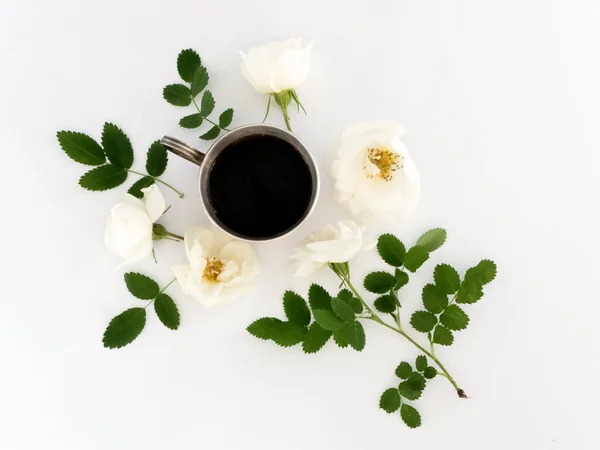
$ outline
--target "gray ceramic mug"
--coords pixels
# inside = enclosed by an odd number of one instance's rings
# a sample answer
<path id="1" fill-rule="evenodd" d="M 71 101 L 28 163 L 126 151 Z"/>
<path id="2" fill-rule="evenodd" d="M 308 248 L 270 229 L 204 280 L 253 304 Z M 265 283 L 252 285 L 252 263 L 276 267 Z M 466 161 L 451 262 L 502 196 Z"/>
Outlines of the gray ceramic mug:
<path id="1" fill-rule="evenodd" d="M 240 126 L 228 132 L 217 139 L 207 151 L 203 153 L 179 140 L 169 136 L 164 136 L 161 141 L 162 145 L 171 152 L 195 164 L 200 167 L 198 183 L 202 204 L 210 220 L 217 226 L 227 233 L 239 239 L 250 241 L 271 241 L 287 235 L 299 226 L 313 211 L 319 194 L 320 182 L 318 171 L 315 162 L 307 148 L 295 135 L 283 129 L 271 125 L 261 124 Z M 246 235 L 232 228 L 223 222 L 213 204 L 209 187 L 209 183 L 211 172 L 223 151 L 233 144 L 247 138 L 268 136 L 280 139 L 293 148 L 301 157 L 309 171 L 312 186 L 309 200 L 301 217 L 290 227 L 272 235 L 256 237 Z"/>

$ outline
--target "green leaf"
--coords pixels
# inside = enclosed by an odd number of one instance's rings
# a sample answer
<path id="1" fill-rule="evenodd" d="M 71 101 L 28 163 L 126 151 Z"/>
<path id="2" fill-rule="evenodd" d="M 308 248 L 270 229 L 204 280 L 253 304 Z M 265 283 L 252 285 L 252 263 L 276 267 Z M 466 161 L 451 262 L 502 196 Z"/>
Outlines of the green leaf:
<path id="1" fill-rule="evenodd" d="M 180 315 L 176 305 L 170 296 L 160 293 L 154 302 L 154 308 L 157 315 L 161 322 L 168 328 L 173 330 L 177 330 L 180 324 Z"/>
<path id="2" fill-rule="evenodd" d="M 437 323 L 437 319 L 435 315 L 430 312 L 426 311 L 416 311 L 412 316 L 410 322 L 414 329 L 421 332 L 426 333 L 430 331 L 434 328 Z"/>
<path id="3" fill-rule="evenodd" d="M 247 331 L 254 336 L 260 339 L 266 340 L 270 340 L 272 337 L 277 324 L 283 322 L 279 319 L 270 317 L 265 317 L 257 320 L 252 323 L 247 327 Z"/>
<path id="4" fill-rule="evenodd" d="M 397 303 L 395 298 L 391 295 L 387 294 L 377 298 L 374 302 L 374 305 L 377 310 L 383 313 L 391 313 L 395 311 L 397 307 Z"/>
<path id="5" fill-rule="evenodd" d="M 173 84 L 166 86 L 163 90 L 163 98 L 169 103 L 176 106 L 189 106 L 192 100 L 190 89 L 186 86 L 181 84 Z"/>
<path id="6" fill-rule="evenodd" d="M 190 82 L 192 81 L 194 75 L 201 64 L 201 59 L 197 52 L 192 49 L 185 49 L 180 52 L 177 59 L 177 69 L 179 74 L 183 81 Z"/>
<path id="7" fill-rule="evenodd" d="M 87 190 L 96 191 L 102 191 L 114 188 L 122 184 L 127 178 L 128 173 L 126 169 L 111 164 L 107 164 L 93 169 L 85 173 L 79 180 L 79 185 Z"/>
<path id="8" fill-rule="evenodd" d="M 201 114 L 200 113 L 196 113 L 184 117 L 179 121 L 179 125 L 183 128 L 191 129 L 199 127 L 202 123 L 203 122 L 203 118 Z"/>
<path id="9" fill-rule="evenodd" d="M 214 126 L 208 131 L 202 135 L 201 134 L 200 139 L 207 140 L 211 140 L 217 138 L 220 133 L 220 128 L 216 126 Z"/>
<path id="10" fill-rule="evenodd" d="M 139 199 L 143 199 L 143 192 L 140 190 L 150 186 L 155 183 L 154 179 L 148 176 L 140 179 L 133 184 L 128 191 L 128 193 Z"/>
<path id="11" fill-rule="evenodd" d="M 219 117 L 219 126 L 220 128 L 224 128 L 230 125 L 233 119 L 234 111 L 232 108 L 229 108 L 224 111 Z"/>
<path id="12" fill-rule="evenodd" d="M 355 320 L 355 314 L 352 308 L 343 300 L 337 297 L 334 297 L 331 302 L 332 308 L 335 313 L 342 321 L 346 322 L 350 322 Z"/>
<path id="13" fill-rule="evenodd" d="M 342 328 L 344 324 L 333 312 L 323 309 L 313 309 L 313 313 L 315 320 L 323 329 L 331 331 L 336 331 Z"/>
<path id="14" fill-rule="evenodd" d="M 417 245 L 425 248 L 428 252 L 432 252 L 441 247 L 445 243 L 447 235 L 446 230 L 441 228 L 436 228 L 428 231 L 423 234 L 417 241 Z"/>
<path id="15" fill-rule="evenodd" d="M 380 271 L 376 271 L 378 272 L 373 272 L 367 275 L 364 280 L 364 287 L 369 291 L 375 293 L 385 293 L 389 291 L 394 288 L 395 284 L 395 278 L 390 274 L 386 272 Z"/>
<path id="16" fill-rule="evenodd" d="M 433 336 L 433 341 L 441 345 L 447 346 L 452 345 L 454 338 L 452 332 L 442 325 L 438 325 L 435 329 Z"/>
<path id="17" fill-rule="evenodd" d="M 409 250 L 406 254 L 404 262 L 406 269 L 414 273 L 416 270 L 422 266 L 424 262 L 426 262 L 429 257 L 429 252 L 423 247 L 419 245 L 416 245 Z"/>
<path id="18" fill-rule="evenodd" d="M 426 309 L 432 313 L 437 314 L 441 313 L 448 304 L 448 296 L 436 285 L 432 284 L 428 284 L 423 287 L 422 293 L 422 297 L 423 303 Z"/>
<path id="19" fill-rule="evenodd" d="M 418 411 L 413 407 L 405 403 L 403 403 L 400 411 L 401 417 L 405 424 L 410 428 L 418 428 L 421 424 L 421 417 Z"/>
<path id="20" fill-rule="evenodd" d="M 300 326 L 306 326 L 310 323 L 311 317 L 310 311 L 304 299 L 296 293 L 291 291 L 285 291 L 283 298 L 283 305 L 286 316 L 290 322 L 292 322 Z"/>
<path id="21" fill-rule="evenodd" d="M 58 141 L 62 149 L 70 158 L 79 163 L 94 166 L 104 164 L 106 160 L 104 152 L 101 146 L 92 138 L 82 133 L 67 131 L 59 131 L 57 134 Z"/>
<path id="22" fill-rule="evenodd" d="M 423 372 L 427 366 L 427 360 L 426 356 L 422 355 L 420 355 L 416 357 L 415 364 L 416 370 L 420 372 Z"/>
<path id="23" fill-rule="evenodd" d="M 411 366 L 408 362 L 402 361 L 398 366 L 395 371 L 395 373 L 398 377 L 402 379 L 406 379 L 411 375 L 413 371 Z"/>
<path id="24" fill-rule="evenodd" d="M 463 304 L 471 304 L 476 302 L 483 297 L 483 293 L 482 289 L 479 285 L 471 283 L 466 283 L 464 281 L 458 291 L 456 299 L 456 303 Z"/>
<path id="25" fill-rule="evenodd" d="M 397 268 L 395 271 L 395 285 L 394 289 L 398 290 L 407 284 L 408 284 L 409 280 L 409 275 L 405 272 Z"/>
<path id="26" fill-rule="evenodd" d="M 400 408 L 401 400 L 397 389 L 393 388 L 390 388 L 384 391 L 380 399 L 379 405 L 381 409 L 382 409 L 388 413 L 392 413 L 396 411 Z"/>
<path id="27" fill-rule="evenodd" d="M 460 278 L 458 272 L 451 266 L 447 264 L 440 264 L 435 267 L 434 272 L 434 279 L 437 286 L 446 294 L 453 294 L 457 292 L 460 286 Z"/>
<path id="28" fill-rule="evenodd" d="M 302 347 L 305 353 L 314 353 L 318 351 L 325 345 L 332 335 L 331 331 L 323 329 L 319 324 L 313 322 L 310 326 L 304 338 Z"/>
<path id="29" fill-rule="evenodd" d="M 432 379 L 437 375 L 437 371 L 435 367 L 429 366 L 428 366 L 424 369 L 423 374 L 423 376 L 427 379 Z"/>
<path id="30" fill-rule="evenodd" d="M 404 381 L 399 384 L 398 389 L 401 396 L 409 400 L 417 400 L 421 396 L 423 391 L 425 387 L 425 378 L 420 374 L 416 372 L 412 372 L 408 378 Z"/>
<path id="31" fill-rule="evenodd" d="M 473 283 L 482 286 L 492 281 L 495 277 L 497 272 L 497 268 L 495 263 L 490 260 L 482 260 L 478 265 L 467 270 L 465 277 L 465 283 Z"/>
<path id="32" fill-rule="evenodd" d="M 123 168 L 128 169 L 132 166 L 134 158 L 133 148 L 129 139 L 123 131 L 115 125 L 110 123 L 105 123 L 103 129 L 101 141 L 108 160 L 115 165 Z"/>
<path id="33" fill-rule="evenodd" d="M 355 322 L 346 323 L 341 330 L 346 340 L 349 344 L 353 348 L 358 351 L 362 351 L 364 348 L 366 340 L 364 329 L 361 323 L 357 321 L 353 321 Z"/>
<path id="34" fill-rule="evenodd" d="M 316 284 L 312 284 L 309 289 L 308 294 L 308 298 L 310 306 L 312 310 L 319 309 L 333 311 L 331 305 L 331 297 L 327 291 L 321 286 Z"/>
<path id="35" fill-rule="evenodd" d="M 168 161 L 168 157 L 166 148 L 158 140 L 152 143 L 147 153 L 146 168 L 147 173 L 152 176 L 157 177 L 163 174 L 166 169 Z"/>
<path id="36" fill-rule="evenodd" d="M 440 317 L 440 322 L 447 328 L 451 330 L 462 330 L 466 328 L 469 322 L 469 318 L 467 314 L 458 306 L 453 304 L 447 307 Z"/>
<path id="37" fill-rule="evenodd" d="M 395 236 L 391 234 L 383 234 L 378 238 L 377 249 L 382 259 L 387 263 L 392 266 L 398 267 L 402 266 L 406 250 L 402 242 Z"/>
<path id="38" fill-rule="evenodd" d="M 155 281 L 148 277 L 139 273 L 129 272 L 124 275 L 125 282 L 130 293 L 139 299 L 148 300 L 154 299 L 160 293 L 160 287 Z"/>
<path id="39" fill-rule="evenodd" d="M 347 303 L 352 309 L 355 314 L 360 314 L 363 310 L 363 306 L 359 299 L 354 296 L 348 289 L 343 289 L 338 293 L 338 297 Z"/>
<path id="40" fill-rule="evenodd" d="M 209 76 L 207 71 L 204 66 L 200 66 L 196 71 L 191 82 L 191 90 L 190 88 L 191 96 L 194 98 L 201 92 L 205 89 L 207 85 L 209 80 Z"/>
<path id="41" fill-rule="evenodd" d="M 345 348 L 349 345 L 347 340 L 342 329 L 340 329 L 333 332 L 333 335 L 335 343 L 341 348 Z"/>
<path id="42" fill-rule="evenodd" d="M 201 108 L 200 114 L 201 114 L 205 117 L 211 114 L 215 106 L 215 103 L 214 98 L 211 92 L 207 90 L 208 91 L 205 91 L 202 97 L 200 110 Z"/>
<path id="43" fill-rule="evenodd" d="M 146 312 L 144 308 L 131 308 L 118 315 L 111 320 L 104 334 L 103 339 L 104 347 L 111 348 L 120 348 L 129 344 L 139 336 L 145 325 L 146 319 Z"/>
<path id="44" fill-rule="evenodd" d="M 303 341 L 307 331 L 307 327 L 298 325 L 292 322 L 280 322 L 278 323 L 273 323 L 274 330 L 273 328 L 271 339 L 277 344 L 283 347 L 288 347 L 293 346 Z"/>

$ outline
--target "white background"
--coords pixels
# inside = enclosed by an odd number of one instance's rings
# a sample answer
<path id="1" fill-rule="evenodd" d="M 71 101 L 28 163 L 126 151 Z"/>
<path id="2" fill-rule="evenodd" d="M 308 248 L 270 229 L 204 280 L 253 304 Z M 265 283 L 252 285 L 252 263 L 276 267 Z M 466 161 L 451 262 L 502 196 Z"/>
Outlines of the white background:
<path id="1" fill-rule="evenodd" d="M 0 126 L 2 142 L 2 267 L 0 449 L 374 449 L 378 448 L 599 449 L 598 326 L 600 147 L 600 4 L 595 0 L 435 0 L 169 1 L 2 1 L 0 21 Z M 196 48 L 208 68 L 218 108 L 235 107 L 234 126 L 261 121 L 267 99 L 254 92 L 240 74 L 238 51 L 264 42 L 298 36 L 315 42 L 310 76 L 298 90 L 309 116 L 291 114 L 294 130 L 314 153 L 323 174 L 323 190 L 316 212 L 295 234 L 277 243 L 256 245 L 263 269 L 257 292 L 235 304 L 207 310 L 174 285 L 169 290 L 183 314 L 180 331 L 169 331 L 151 313 L 144 331 L 133 344 L 120 350 L 103 349 L 100 337 L 112 316 L 141 303 L 127 293 L 115 256 L 104 247 L 103 230 L 108 212 L 125 188 L 94 194 L 79 188 L 76 181 L 86 168 L 69 160 L 59 149 L 54 133 L 62 129 L 83 131 L 99 139 L 104 120 L 116 123 L 128 133 L 136 150 L 135 168 L 143 168 L 145 151 L 152 141 L 170 132 L 205 150 L 208 145 L 176 127 L 185 112 L 161 99 L 162 86 L 178 81 L 175 60 L 181 48 Z M 482 301 L 468 308 L 472 320 L 468 330 L 457 334 L 455 345 L 437 352 L 472 399 L 460 401 L 444 378 L 434 380 L 418 403 L 424 426 L 409 431 L 396 414 L 389 416 L 377 408 L 380 393 L 397 382 L 393 372 L 399 361 L 417 356 L 408 343 L 375 324 L 366 324 L 367 345 L 362 354 L 330 344 L 316 355 L 303 355 L 299 347 L 284 349 L 249 336 L 244 327 L 262 315 L 282 316 L 281 295 L 289 287 L 305 294 L 310 282 L 289 277 L 287 256 L 304 235 L 330 221 L 349 216 L 331 201 L 331 181 L 326 173 L 336 135 L 353 122 L 377 119 L 396 120 L 408 128 L 405 140 L 422 172 L 422 205 L 409 221 L 370 231 L 392 231 L 411 244 L 428 227 L 446 226 L 449 242 L 431 258 L 403 295 L 405 319 L 420 303 L 419 294 L 437 262 L 450 262 L 462 271 L 486 256 L 498 262 L 499 272 Z M 162 222 L 181 234 L 190 225 L 206 224 L 195 189 L 196 168 L 173 156 L 164 178 L 187 193 L 183 201 L 164 189 L 172 208 Z M 157 245 L 159 266 L 150 261 L 133 267 L 166 284 L 172 277 L 169 266 L 185 260 L 182 244 L 162 242 Z M 353 270 L 357 277 L 382 266 L 374 253 L 357 260 Z M 322 273 L 313 278 L 333 290 L 337 284 L 332 274 Z M 275 110 L 268 122 L 283 125 Z"/>

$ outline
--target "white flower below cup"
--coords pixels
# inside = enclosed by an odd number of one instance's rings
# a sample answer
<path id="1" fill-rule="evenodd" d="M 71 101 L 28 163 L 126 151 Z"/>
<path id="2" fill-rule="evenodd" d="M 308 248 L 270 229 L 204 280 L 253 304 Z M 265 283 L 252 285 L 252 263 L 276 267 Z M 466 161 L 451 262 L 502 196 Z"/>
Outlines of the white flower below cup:
<path id="1" fill-rule="evenodd" d="M 331 171 L 335 181 L 334 200 L 341 204 L 364 223 L 389 222 L 409 216 L 415 209 L 420 199 L 420 173 L 408 150 L 399 138 L 404 132 L 403 128 L 393 123 L 382 122 L 380 123 L 362 123 L 347 128 L 342 136 L 337 158 L 333 163 Z"/>
<path id="2" fill-rule="evenodd" d="M 235 240 L 217 228 L 208 228 L 194 227 L 185 232 L 185 247 L 189 264 L 173 266 L 173 271 L 184 292 L 199 301 L 207 308 L 234 300 L 240 296 L 249 292 L 254 288 L 259 272 L 259 263 L 252 248 L 249 244 Z"/>
<path id="3" fill-rule="evenodd" d="M 365 226 L 358 227 L 356 223 L 350 220 L 341 220 L 335 225 L 328 225 L 310 235 L 302 246 L 295 249 L 291 257 L 294 262 L 292 266 L 292 273 L 299 277 L 306 277 L 323 267 L 330 266 L 334 271 L 341 270 L 347 270 L 347 263 L 360 252 L 372 249 L 376 245 L 374 240 L 364 236 Z"/>
<path id="4" fill-rule="evenodd" d="M 166 205 L 164 198 L 157 186 L 155 184 L 141 190 L 144 194 L 143 201 L 129 194 L 125 194 L 121 202 L 114 206 L 111 210 L 105 232 L 105 242 L 108 248 L 124 260 L 119 267 L 137 262 L 151 254 L 153 247 L 153 224 L 164 213 Z"/>

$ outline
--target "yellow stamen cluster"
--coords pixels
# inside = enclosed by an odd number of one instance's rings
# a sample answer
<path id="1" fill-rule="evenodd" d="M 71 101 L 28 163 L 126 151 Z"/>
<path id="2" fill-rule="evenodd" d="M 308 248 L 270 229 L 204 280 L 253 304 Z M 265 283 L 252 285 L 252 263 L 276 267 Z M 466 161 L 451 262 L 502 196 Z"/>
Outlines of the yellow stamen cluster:
<path id="1" fill-rule="evenodd" d="M 379 170 L 379 175 L 369 175 L 369 178 L 377 177 L 389 182 L 393 179 L 393 172 L 401 168 L 402 167 L 400 161 L 401 157 L 386 148 L 370 148 L 368 151 L 368 157 L 371 163 L 373 163 Z"/>
<path id="2" fill-rule="evenodd" d="M 204 270 L 203 277 L 206 280 L 214 283 L 218 282 L 217 278 L 223 270 L 224 264 L 218 257 L 212 256 L 207 257 L 207 264 Z"/>

